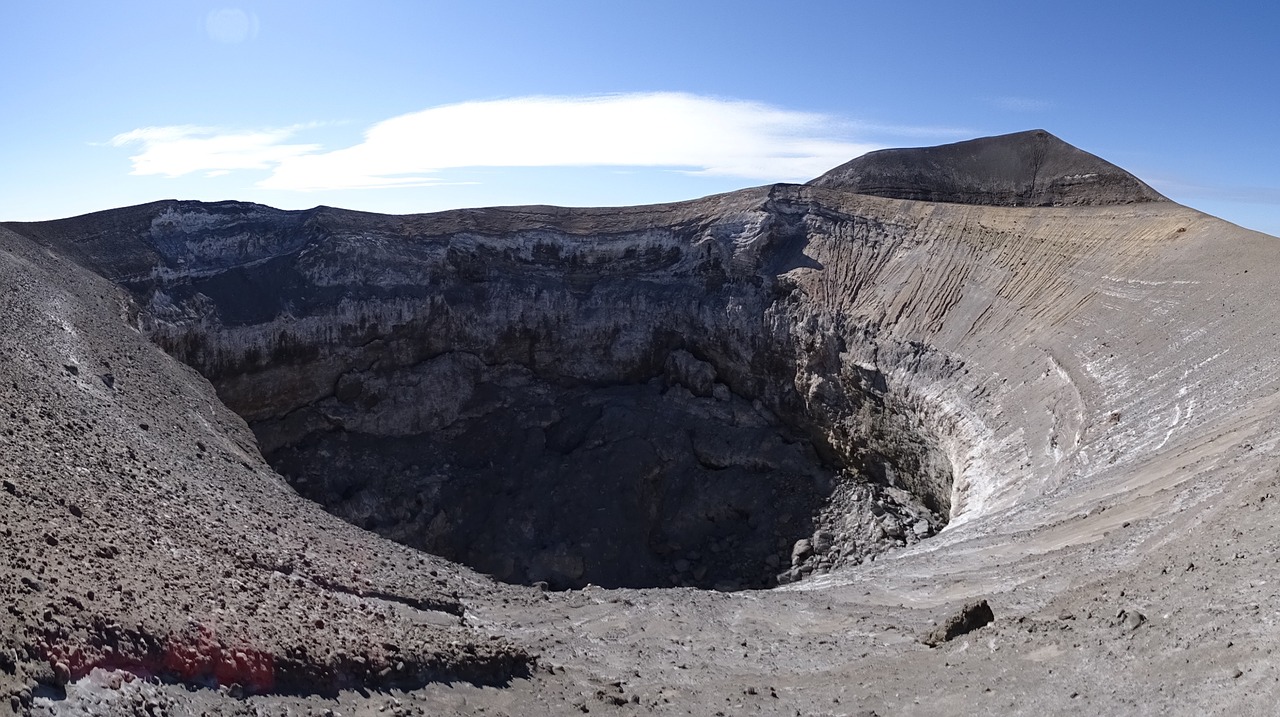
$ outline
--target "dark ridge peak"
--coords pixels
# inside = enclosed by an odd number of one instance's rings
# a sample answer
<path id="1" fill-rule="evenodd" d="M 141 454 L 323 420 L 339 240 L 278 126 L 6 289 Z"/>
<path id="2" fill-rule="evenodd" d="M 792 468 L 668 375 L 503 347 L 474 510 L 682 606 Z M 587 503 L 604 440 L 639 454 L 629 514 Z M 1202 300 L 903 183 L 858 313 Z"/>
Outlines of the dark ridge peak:
<path id="1" fill-rule="evenodd" d="M 209 213 L 264 212 L 274 212 L 283 214 L 300 213 L 296 210 L 283 210 L 252 202 L 237 200 L 225 200 L 209 201 L 186 199 L 162 199 L 140 204 L 100 210 L 64 218 L 36 221 L 0 221 L 0 225 L 14 227 L 62 224 L 71 225 L 111 223 L 123 218 L 149 221 L 157 215 L 167 210 L 178 211 L 195 211 Z"/>
<path id="2" fill-rule="evenodd" d="M 62 219 L 36 222 L 4 222 L 0 225 L 38 243 L 64 251 L 75 261 L 113 280 L 120 280 L 141 271 L 142 267 L 194 265 L 207 261 L 206 253 L 226 253 L 225 244 L 239 247 L 240 261 L 255 261 L 292 247 L 308 238 L 302 226 L 316 210 L 281 210 L 257 203 L 233 200 L 212 201 L 166 199 L 117 209 L 110 209 Z"/>
<path id="3" fill-rule="evenodd" d="M 1038 129 L 931 147 L 874 151 L 845 163 L 808 183 L 812 185 L 895 199 L 1005 206 L 1110 205 L 1169 200 L 1125 170 L 1065 142 L 1045 130 Z"/>

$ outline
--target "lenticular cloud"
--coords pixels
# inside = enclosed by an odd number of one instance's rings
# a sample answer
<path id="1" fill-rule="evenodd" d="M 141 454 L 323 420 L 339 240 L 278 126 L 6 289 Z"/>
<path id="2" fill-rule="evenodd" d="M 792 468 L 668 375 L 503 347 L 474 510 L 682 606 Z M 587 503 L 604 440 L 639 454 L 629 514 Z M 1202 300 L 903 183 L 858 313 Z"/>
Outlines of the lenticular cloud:
<path id="1" fill-rule="evenodd" d="M 394 117 L 371 125 L 359 144 L 335 150 L 290 141 L 305 127 L 249 131 L 229 131 L 191 126 L 142 128 L 112 138 L 113 146 L 139 146 L 141 151 L 131 157 L 134 174 L 158 174 L 174 177 L 197 172 L 220 174 L 236 170 L 269 170 L 259 187 L 299 191 L 431 185 L 440 181 L 442 172 L 465 167 L 582 167 L 601 166 L 664 168 L 691 173 L 773 181 L 804 180 L 878 146 L 849 139 L 850 125 L 828 115 L 788 110 L 759 103 L 674 93 L 654 93 L 580 97 L 530 97 L 446 105 Z"/>
<path id="2" fill-rule="evenodd" d="M 268 130 L 235 132 L 216 128 L 185 126 L 147 127 L 116 135 L 109 142 L 115 147 L 140 146 L 142 151 L 131 157 L 132 174 L 177 177 L 197 172 L 215 176 L 234 170 L 252 170 L 273 169 L 288 158 L 321 151 L 320 144 L 291 144 L 286 142 L 300 127 Z"/>
<path id="3" fill-rule="evenodd" d="M 673 168 L 689 172 L 777 181 L 806 179 L 875 147 L 838 138 L 838 121 L 823 115 L 784 110 L 753 102 L 721 100 L 682 94 L 648 94 L 579 98 L 535 97 L 447 105 L 400 116 L 372 125 L 360 144 L 341 150 L 285 158 L 261 187 L 301 190 L 420 184 L 443 170 L 468 167 L 619 166 Z"/>

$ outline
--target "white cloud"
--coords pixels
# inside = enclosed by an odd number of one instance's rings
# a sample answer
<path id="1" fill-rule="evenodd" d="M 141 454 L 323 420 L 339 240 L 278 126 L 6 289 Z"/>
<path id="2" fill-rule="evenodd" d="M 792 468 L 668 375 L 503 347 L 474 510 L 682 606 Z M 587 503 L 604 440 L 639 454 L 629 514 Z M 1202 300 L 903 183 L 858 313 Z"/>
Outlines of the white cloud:
<path id="1" fill-rule="evenodd" d="M 774 181 L 807 179 L 877 146 L 839 138 L 839 122 L 824 115 L 785 110 L 758 103 L 707 98 L 684 94 L 660 93 L 577 98 L 535 97 L 464 103 L 433 108 L 388 119 L 370 127 L 361 143 L 341 150 L 290 157 L 280 162 L 274 173 L 260 184 L 264 188 L 302 190 L 415 185 L 432 182 L 440 171 L 468 167 L 622 166 L 675 168 L 695 173 Z"/>
<path id="2" fill-rule="evenodd" d="M 527 97 L 446 105 L 394 117 L 371 125 L 358 145 L 327 151 L 316 145 L 288 142 L 303 127 L 239 132 L 196 127 L 150 127 L 119 135 L 112 140 L 114 146 L 141 145 L 142 152 L 132 157 L 134 174 L 162 174 L 173 177 L 195 172 L 220 173 L 247 168 L 272 172 L 258 184 L 261 188 L 298 191 L 440 185 L 447 170 L 483 167 L 579 167 L 654 168 L 763 181 L 804 181 L 852 158 L 884 146 L 854 137 L 891 134 L 952 134 L 956 131 L 933 128 L 890 128 L 852 123 L 830 115 L 784 109 L 757 102 L 712 98 L 680 93 L 651 93 L 579 97 Z"/>
<path id="3" fill-rule="evenodd" d="M 146 127 L 117 135 L 109 141 L 115 147 L 141 146 L 141 153 L 131 156 L 133 175 L 161 175 L 176 177 L 196 172 L 205 172 L 213 177 L 233 170 L 256 169 L 272 169 L 288 158 L 317 152 L 322 148 L 315 144 L 290 144 L 285 141 L 302 126 L 281 129 L 237 132 L 198 126 L 170 126 L 166 127 Z"/>

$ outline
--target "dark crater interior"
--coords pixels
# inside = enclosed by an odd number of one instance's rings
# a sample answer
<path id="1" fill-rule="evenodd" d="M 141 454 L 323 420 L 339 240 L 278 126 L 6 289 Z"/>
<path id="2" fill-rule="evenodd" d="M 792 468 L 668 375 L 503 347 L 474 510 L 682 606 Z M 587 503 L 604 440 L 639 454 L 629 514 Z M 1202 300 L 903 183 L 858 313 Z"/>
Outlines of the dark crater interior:
<path id="1" fill-rule="evenodd" d="M 844 361 L 841 352 L 873 340 L 875 327 L 853 327 L 811 312 L 781 275 L 792 268 L 817 266 L 804 252 L 811 231 L 873 236 L 884 229 L 793 200 L 796 188 L 742 193 L 740 209 L 692 221 L 663 208 L 622 211 L 527 208 L 388 218 L 327 208 L 289 213 L 249 204 L 169 202 L 121 211 L 108 231 L 73 246 L 84 260 L 134 292 L 139 326 L 171 354 L 203 373 L 255 431 L 265 458 L 302 494 L 355 525 L 508 581 L 564 589 L 593 584 L 609 587 L 763 588 L 865 560 L 932 535 L 944 525 L 950 510 L 951 470 L 924 422 L 878 370 Z M 886 360 L 929 364 L 920 347 L 883 347 Z M 78 219 L 35 227 L 53 241 L 79 232 Z"/>
<path id="2" fill-rule="evenodd" d="M 699 396 L 663 377 L 644 383 L 604 387 L 558 386 L 533 378 L 526 369 L 512 368 L 474 386 L 455 421 L 440 430 L 407 436 L 382 436 L 338 430 L 313 433 L 301 442 L 269 453 L 269 461 L 302 493 L 348 521 L 398 541 L 461 562 L 505 581 L 524 583 L 546 582 L 553 590 L 586 585 L 641 587 L 683 585 L 728 589 L 767 587 L 789 566 L 793 542 L 813 532 L 813 517 L 830 492 L 833 469 L 820 460 L 811 442 L 722 385 L 713 395 Z"/>
<path id="3" fill-rule="evenodd" d="M 448 388 L 451 414 L 439 429 L 395 435 L 337 428 L 310 430 L 293 441 L 298 421 L 311 410 L 254 425 L 269 461 L 299 492 L 345 520 L 399 542 L 466 564 L 504 581 L 566 589 L 592 584 L 608 587 L 695 587 L 725 590 L 764 588 L 853 562 L 931 535 L 946 519 L 935 498 L 893 488 L 884 472 L 847 470 L 811 426 L 789 424 L 760 402 L 734 393 L 707 364 L 678 349 L 662 374 L 644 382 L 600 386 L 548 381 L 519 365 L 490 368 L 470 354 L 446 354 L 416 369 L 423 384 Z M 323 410 L 330 421 L 346 411 L 376 413 L 384 398 L 364 381 L 344 380 Z"/>

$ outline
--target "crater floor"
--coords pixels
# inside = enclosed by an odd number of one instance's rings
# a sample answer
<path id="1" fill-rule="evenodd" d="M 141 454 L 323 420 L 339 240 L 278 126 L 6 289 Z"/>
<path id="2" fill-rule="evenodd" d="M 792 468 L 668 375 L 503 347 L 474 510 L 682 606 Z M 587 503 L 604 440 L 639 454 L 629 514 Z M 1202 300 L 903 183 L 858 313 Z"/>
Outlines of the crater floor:
<path id="1" fill-rule="evenodd" d="M 0 615 L 0 682 L 17 714 L 569 713 L 741 714 L 1258 713 L 1274 702 L 1276 496 L 1278 314 L 1265 267 L 1278 242 L 1167 201 L 1122 170 L 1039 131 L 941 147 L 867 155 L 804 186 L 777 185 L 671 205 L 611 209 L 505 208 L 390 218 L 327 208 L 292 213 L 244 203 L 167 202 L 0 230 L 0 469 L 7 613 Z M 986 599 L 995 620 L 930 647 L 924 638 L 972 600 Z"/>

